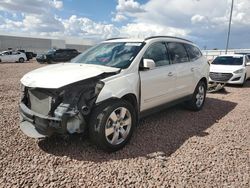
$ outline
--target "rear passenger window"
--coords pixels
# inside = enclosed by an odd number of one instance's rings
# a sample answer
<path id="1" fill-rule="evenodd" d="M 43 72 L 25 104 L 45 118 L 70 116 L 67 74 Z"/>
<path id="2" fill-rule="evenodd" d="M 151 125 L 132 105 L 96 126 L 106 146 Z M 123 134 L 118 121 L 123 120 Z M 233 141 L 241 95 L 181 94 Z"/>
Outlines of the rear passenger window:
<path id="1" fill-rule="evenodd" d="M 170 54 L 170 58 L 173 63 L 182 63 L 187 62 L 189 61 L 188 56 L 186 50 L 183 45 L 184 44 L 179 43 L 171 42 L 168 43 L 168 47 Z"/>
<path id="2" fill-rule="evenodd" d="M 199 49 L 196 47 L 192 45 L 188 44 L 184 44 L 189 56 L 190 60 L 192 60 L 192 61 L 197 59 L 201 57 L 202 55 Z"/>
<path id="3" fill-rule="evenodd" d="M 160 66 L 169 65 L 170 63 L 169 57 L 168 57 L 166 45 L 164 43 L 158 42 L 160 43 L 155 43 L 150 46 L 145 53 L 143 57 L 145 59 L 151 59 L 155 61 L 156 67 Z"/>

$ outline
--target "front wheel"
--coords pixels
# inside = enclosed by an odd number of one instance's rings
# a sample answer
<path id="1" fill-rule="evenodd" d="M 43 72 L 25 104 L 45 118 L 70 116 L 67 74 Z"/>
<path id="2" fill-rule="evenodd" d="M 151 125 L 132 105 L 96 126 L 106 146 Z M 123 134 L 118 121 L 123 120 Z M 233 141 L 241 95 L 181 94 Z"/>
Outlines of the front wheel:
<path id="1" fill-rule="evenodd" d="M 131 138 L 136 122 L 136 117 L 135 110 L 131 104 L 123 100 L 113 100 L 102 104 L 96 107 L 92 112 L 89 123 L 89 135 L 91 140 L 101 149 L 108 152 L 113 152 L 118 150 L 124 147 Z"/>
<path id="2" fill-rule="evenodd" d="M 194 111 L 198 111 L 201 110 L 204 104 L 206 96 L 206 89 L 207 89 L 206 85 L 204 81 L 200 81 L 197 85 L 194 92 L 191 100 L 186 102 L 187 108 L 188 108 Z"/>

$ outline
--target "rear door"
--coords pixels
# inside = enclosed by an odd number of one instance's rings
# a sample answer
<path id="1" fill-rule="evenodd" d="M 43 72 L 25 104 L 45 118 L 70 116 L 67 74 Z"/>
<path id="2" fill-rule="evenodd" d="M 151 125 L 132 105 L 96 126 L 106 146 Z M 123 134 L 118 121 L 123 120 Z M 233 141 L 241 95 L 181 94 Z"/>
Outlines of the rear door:
<path id="1" fill-rule="evenodd" d="M 63 62 L 69 61 L 70 57 L 70 51 L 65 49 L 66 50 L 61 50 L 60 53 L 57 54 L 58 61 Z"/>
<path id="2" fill-rule="evenodd" d="M 58 50 L 56 50 L 53 55 L 53 61 L 58 62 L 63 62 L 64 58 L 64 54 L 63 53 L 64 51 L 60 49 Z"/>
<path id="3" fill-rule="evenodd" d="M 170 53 L 170 57 L 173 64 L 175 65 L 177 77 L 176 84 L 176 96 L 179 98 L 189 95 L 193 92 L 192 89 L 192 88 L 194 84 L 194 69 L 193 65 L 189 60 L 189 58 L 186 50 L 183 43 L 175 42 L 168 42 L 167 45 Z"/>
<path id="4" fill-rule="evenodd" d="M 204 67 L 204 59 L 201 52 L 199 48 L 191 44 L 184 44 L 185 47 L 187 51 L 189 58 L 190 63 L 190 67 L 189 67 L 192 73 L 193 77 L 193 86 L 192 84 L 193 89 L 190 91 L 193 92 L 197 84 L 204 75 L 202 76 L 201 74 Z"/>
<path id="5" fill-rule="evenodd" d="M 166 46 L 165 42 L 157 42 L 149 46 L 144 55 L 143 58 L 148 59 L 153 59 L 156 65 L 155 69 L 147 70 L 140 70 L 141 86 L 141 111 L 142 111 L 161 105 L 170 101 L 175 98 L 176 89 L 175 84 L 176 86 L 176 72 L 175 67 L 171 65 L 168 52 Z"/>
<path id="6" fill-rule="evenodd" d="M 20 52 L 12 52 L 11 58 L 12 62 L 15 62 L 19 60 Z"/>

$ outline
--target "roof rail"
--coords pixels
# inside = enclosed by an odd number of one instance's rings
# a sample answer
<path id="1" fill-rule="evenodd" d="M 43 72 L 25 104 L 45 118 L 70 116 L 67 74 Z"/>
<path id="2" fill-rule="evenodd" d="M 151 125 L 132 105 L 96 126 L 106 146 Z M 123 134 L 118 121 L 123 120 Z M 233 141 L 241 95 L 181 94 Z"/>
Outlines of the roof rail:
<path id="1" fill-rule="evenodd" d="M 127 39 L 124 37 L 117 37 L 115 38 L 111 38 L 104 40 L 106 41 L 118 39 Z"/>
<path id="2" fill-rule="evenodd" d="M 178 37 L 170 36 L 150 36 L 152 37 L 148 37 L 144 39 L 147 40 L 157 38 L 170 38 L 183 40 L 189 42 L 194 43 L 192 41 Z"/>

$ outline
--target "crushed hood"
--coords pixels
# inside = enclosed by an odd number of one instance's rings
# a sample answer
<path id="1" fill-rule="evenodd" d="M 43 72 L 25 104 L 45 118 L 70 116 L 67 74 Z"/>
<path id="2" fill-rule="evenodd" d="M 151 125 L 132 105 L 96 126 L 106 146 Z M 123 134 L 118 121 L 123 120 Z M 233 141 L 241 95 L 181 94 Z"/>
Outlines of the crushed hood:
<path id="1" fill-rule="evenodd" d="M 215 65 L 211 64 L 210 67 L 210 72 L 214 72 L 227 73 L 231 73 L 242 68 L 244 67 L 241 65 L 235 65 L 237 66 L 233 65 Z"/>
<path id="2" fill-rule="evenodd" d="M 23 76 L 21 80 L 21 83 L 27 87 L 32 87 L 43 88 L 54 89 L 62 87 L 78 81 L 84 80 L 90 78 L 98 76 L 104 73 L 110 73 L 117 72 L 121 69 L 111 67 L 89 64 L 66 63 L 60 63 L 62 64 L 49 65 L 32 71 Z"/>

